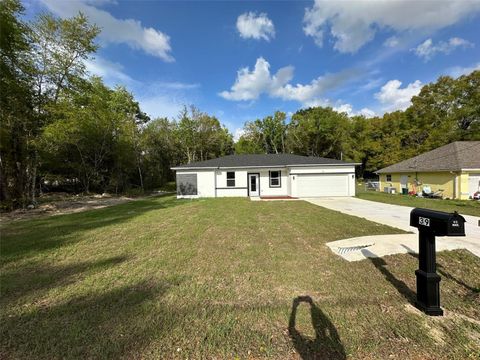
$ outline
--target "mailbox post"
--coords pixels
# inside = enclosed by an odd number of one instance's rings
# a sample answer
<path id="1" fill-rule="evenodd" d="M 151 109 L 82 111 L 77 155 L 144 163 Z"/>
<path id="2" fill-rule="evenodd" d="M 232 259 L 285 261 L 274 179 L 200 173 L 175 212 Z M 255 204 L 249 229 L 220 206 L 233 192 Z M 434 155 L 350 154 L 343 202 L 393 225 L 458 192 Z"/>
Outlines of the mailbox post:
<path id="1" fill-rule="evenodd" d="M 410 219 L 410 225 L 419 229 L 419 268 L 415 271 L 417 283 L 417 299 L 416 303 L 417 307 L 428 315 L 437 316 L 443 315 L 443 311 L 440 306 L 440 290 L 439 285 L 441 278 L 436 272 L 436 251 L 435 240 L 436 236 L 465 236 L 464 227 L 465 219 L 457 213 L 448 213 L 418 208 L 411 210 Z"/>

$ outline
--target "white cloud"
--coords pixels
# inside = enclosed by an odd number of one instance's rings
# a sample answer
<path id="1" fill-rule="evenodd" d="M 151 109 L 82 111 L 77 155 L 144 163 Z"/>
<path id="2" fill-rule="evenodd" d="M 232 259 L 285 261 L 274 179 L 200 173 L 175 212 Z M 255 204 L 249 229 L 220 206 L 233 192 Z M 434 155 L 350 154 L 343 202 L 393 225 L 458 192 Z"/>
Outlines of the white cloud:
<path id="1" fill-rule="evenodd" d="M 480 10 L 480 1 L 457 1 L 453 0 L 433 1 L 389 0 L 345 1 L 315 0 L 314 6 L 306 9 L 304 17 L 304 31 L 307 36 L 311 36 L 318 46 L 323 46 L 325 32 L 329 29 L 330 34 L 334 39 L 334 48 L 340 52 L 347 53 L 353 53 L 372 40 L 379 29 L 393 30 L 397 32 L 416 31 L 433 31 L 454 24 L 463 18 Z"/>
<path id="2" fill-rule="evenodd" d="M 174 59 L 171 54 L 170 36 L 160 31 L 150 27 L 144 27 L 140 21 L 132 19 L 120 19 L 116 18 L 109 13 L 94 6 L 91 1 L 74 0 L 68 1 L 46 0 L 41 0 L 46 7 L 56 15 L 64 18 L 76 15 L 79 11 L 85 14 L 91 21 L 99 26 L 102 30 L 99 39 L 105 43 L 124 43 L 134 49 L 140 49 L 149 54 L 158 57 L 167 62 L 172 62 Z M 97 5 L 97 2 L 92 2 Z"/>
<path id="3" fill-rule="evenodd" d="M 355 95 L 356 95 L 371 91 L 371 90 L 379 88 L 386 81 L 381 77 L 369 77 L 364 84 L 355 86 L 355 88 L 351 90 L 350 94 Z"/>
<path id="4" fill-rule="evenodd" d="M 385 40 L 384 45 L 384 46 L 388 47 L 393 48 L 398 46 L 400 42 L 398 38 L 396 36 L 392 36 Z"/>
<path id="5" fill-rule="evenodd" d="M 146 95 L 138 97 L 137 100 L 139 102 L 141 109 L 153 118 L 161 117 L 176 118 L 184 105 L 188 105 L 190 102 L 183 97 L 176 96 L 171 94 L 159 93 L 158 94 L 149 92 Z"/>
<path id="6" fill-rule="evenodd" d="M 378 99 L 383 106 L 383 111 L 389 111 L 404 110 L 411 105 L 411 98 L 419 93 L 422 87 L 421 81 L 417 80 L 414 82 L 409 84 L 405 87 L 401 88 L 402 83 L 398 80 L 390 80 L 381 88 L 379 92 L 375 94 L 375 98 Z"/>
<path id="7" fill-rule="evenodd" d="M 273 91 L 272 95 L 280 97 L 285 100 L 295 100 L 304 103 L 317 99 L 325 94 L 325 92 L 332 90 L 345 83 L 350 79 L 353 72 L 351 71 L 342 71 L 342 72 L 321 76 L 313 80 L 308 85 L 298 84 L 294 85 L 288 84 Z"/>
<path id="8" fill-rule="evenodd" d="M 200 87 L 200 84 L 196 83 L 192 83 L 172 82 L 165 82 L 161 81 L 163 82 L 158 82 L 157 85 L 158 87 L 162 87 L 166 89 L 177 90 L 186 90 L 195 89 Z"/>
<path id="9" fill-rule="evenodd" d="M 191 97 L 194 90 L 200 87 L 200 84 L 194 83 L 185 83 L 177 81 L 139 81 L 134 79 L 127 74 L 121 64 L 113 62 L 98 56 L 94 59 L 90 59 L 85 62 L 87 70 L 93 75 L 101 76 L 107 85 L 112 86 L 119 84 L 127 85 L 129 90 L 134 94 L 136 100 L 139 102 L 141 109 L 153 118 L 160 117 L 176 118 L 183 106 L 194 102 Z"/>
<path id="10" fill-rule="evenodd" d="M 233 139 L 236 143 L 239 140 L 241 136 L 245 134 L 245 130 L 242 128 L 236 128 L 233 133 Z"/>
<path id="11" fill-rule="evenodd" d="M 229 91 L 223 91 L 219 95 L 228 100 L 240 101 L 257 100 L 261 94 L 267 94 L 271 97 L 297 101 L 307 106 L 317 106 L 321 104 L 325 104 L 325 100 L 321 98 L 326 91 L 332 90 L 350 80 L 355 71 L 350 70 L 337 73 L 324 75 L 313 80 L 308 84 L 297 84 L 293 85 L 289 83 L 292 79 L 294 70 L 293 66 L 288 66 L 281 68 L 272 76 L 270 72 L 270 64 L 263 57 L 257 59 L 254 69 L 243 68 L 238 71 L 236 80 Z"/>
<path id="12" fill-rule="evenodd" d="M 475 64 L 474 65 L 465 67 L 457 66 L 450 68 L 445 71 L 445 73 L 455 78 L 459 77 L 463 75 L 467 75 L 476 70 L 480 70 L 480 62 L 479 62 Z"/>
<path id="13" fill-rule="evenodd" d="M 124 72 L 124 67 L 120 63 L 112 62 L 100 56 L 96 56 L 95 58 L 91 58 L 85 61 L 86 70 L 92 75 L 95 75 L 103 78 L 103 79 L 109 86 L 113 86 L 117 84 L 130 84 L 135 82 L 129 75 Z"/>
<path id="14" fill-rule="evenodd" d="M 322 98 L 314 98 L 312 99 L 311 99 L 302 103 L 303 107 L 307 107 L 305 108 L 312 107 L 331 107 L 332 105 L 328 99 Z"/>
<path id="15" fill-rule="evenodd" d="M 345 113 L 349 116 L 359 116 L 359 115 L 363 116 L 367 118 L 371 118 L 375 116 L 375 112 L 372 110 L 368 108 L 363 108 L 359 111 L 357 112 L 353 110 L 353 108 L 351 104 L 345 103 L 347 104 L 341 104 L 337 106 L 334 106 L 333 109 L 334 110 L 338 112 Z"/>
<path id="16" fill-rule="evenodd" d="M 188 105 L 196 102 L 194 89 L 200 88 L 200 84 L 192 84 L 177 82 L 154 81 L 152 82 L 140 83 L 132 89 L 143 111 L 144 111 L 152 117 L 161 117 L 176 118 L 184 105 Z"/>
<path id="17" fill-rule="evenodd" d="M 447 41 L 440 41 L 435 45 L 430 37 L 429 38 L 412 50 L 417 56 L 422 58 L 426 61 L 430 60 L 434 56 L 438 53 L 448 54 L 457 48 L 466 48 L 473 47 L 474 44 L 464 39 L 456 37 L 452 37 Z"/>
<path id="18" fill-rule="evenodd" d="M 334 107 L 333 106 L 333 111 L 334 110 L 341 113 L 346 113 L 350 116 L 353 112 L 353 108 L 351 104 L 341 104 L 341 105 Z"/>
<path id="19" fill-rule="evenodd" d="M 237 73 L 237 78 L 230 91 L 223 91 L 219 95 L 228 100 L 243 101 L 256 99 L 263 93 L 273 93 L 277 89 L 283 86 L 291 80 L 293 76 L 293 67 L 289 66 L 279 69 L 275 75 L 270 75 L 270 64 L 263 58 L 261 57 L 257 59 L 254 69 L 251 72 L 248 67 L 240 69 Z"/>
<path id="20" fill-rule="evenodd" d="M 357 114 L 357 115 L 361 115 L 367 118 L 371 118 L 375 116 L 377 114 L 374 111 L 368 108 L 362 108 Z"/>
<path id="21" fill-rule="evenodd" d="M 113 62 L 99 56 L 94 57 L 85 61 L 87 71 L 92 75 L 100 76 L 108 86 L 123 85 L 128 86 L 136 94 L 140 94 L 139 100 L 143 110 L 150 113 L 154 116 L 171 116 L 178 113 L 182 105 L 187 103 L 184 93 L 189 90 L 193 90 L 199 88 L 201 84 L 195 83 L 186 83 L 175 81 L 170 82 L 166 81 L 144 82 L 137 81 L 131 77 L 124 71 L 124 67 L 119 63 Z"/>
<path id="22" fill-rule="evenodd" d="M 275 37 L 275 30 L 273 22 L 269 19 L 265 13 L 258 14 L 258 15 L 254 12 L 249 12 L 240 15 L 237 20 L 236 26 L 239 33 L 242 38 L 252 38 L 258 40 L 263 39 L 267 41 Z"/>

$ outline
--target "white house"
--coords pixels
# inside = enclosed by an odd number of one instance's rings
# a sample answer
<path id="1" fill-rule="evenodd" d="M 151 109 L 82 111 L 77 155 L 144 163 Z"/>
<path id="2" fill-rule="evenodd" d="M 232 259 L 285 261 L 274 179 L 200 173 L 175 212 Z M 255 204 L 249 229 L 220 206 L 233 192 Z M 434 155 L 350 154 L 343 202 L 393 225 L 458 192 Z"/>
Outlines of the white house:
<path id="1" fill-rule="evenodd" d="M 316 197 L 355 196 L 355 164 L 327 158 L 302 156 L 289 154 L 250 154 L 248 155 L 232 155 L 214 159 L 192 163 L 171 168 L 176 171 L 177 193 L 177 198 L 218 197 L 295 197 Z"/>

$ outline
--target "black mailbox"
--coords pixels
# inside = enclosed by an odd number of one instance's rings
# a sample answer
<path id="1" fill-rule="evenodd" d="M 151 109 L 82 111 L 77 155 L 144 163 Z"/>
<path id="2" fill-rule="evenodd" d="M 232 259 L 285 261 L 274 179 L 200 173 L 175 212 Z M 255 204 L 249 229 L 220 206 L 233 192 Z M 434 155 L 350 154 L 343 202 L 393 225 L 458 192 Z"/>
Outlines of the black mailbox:
<path id="1" fill-rule="evenodd" d="M 411 210 L 410 219 L 410 225 L 419 229 L 419 269 L 415 271 L 417 282 L 417 299 L 416 303 L 417 307 L 429 315 L 443 315 L 443 311 L 440 306 L 440 290 L 439 285 L 441 278 L 436 272 L 436 261 L 435 236 L 465 236 L 465 219 L 457 213 L 448 213 L 418 208 Z"/>
<path id="2" fill-rule="evenodd" d="M 416 208 L 411 211 L 410 218 L 410 226 L 416 227 L 421 231 L 427 231 L 431 233 L 435 236 L 465 236 L 464 226 L 465 220 L 462 216 L 457 213 L 448 213 L 426 209 Z"/>

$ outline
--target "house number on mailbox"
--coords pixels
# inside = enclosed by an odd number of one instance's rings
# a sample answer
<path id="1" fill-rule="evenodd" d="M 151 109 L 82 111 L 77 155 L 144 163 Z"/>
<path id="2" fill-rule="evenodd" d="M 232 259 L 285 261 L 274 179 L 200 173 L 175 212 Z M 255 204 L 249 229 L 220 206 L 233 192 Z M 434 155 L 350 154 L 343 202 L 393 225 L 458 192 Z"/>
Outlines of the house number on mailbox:
<path id="1" fill-rule="evenodd" d="M 419 225 L 428 226 L 429 228 L 430 224 L 430 219 L 428 218 L 423 217 L 419 217 Z"/>

